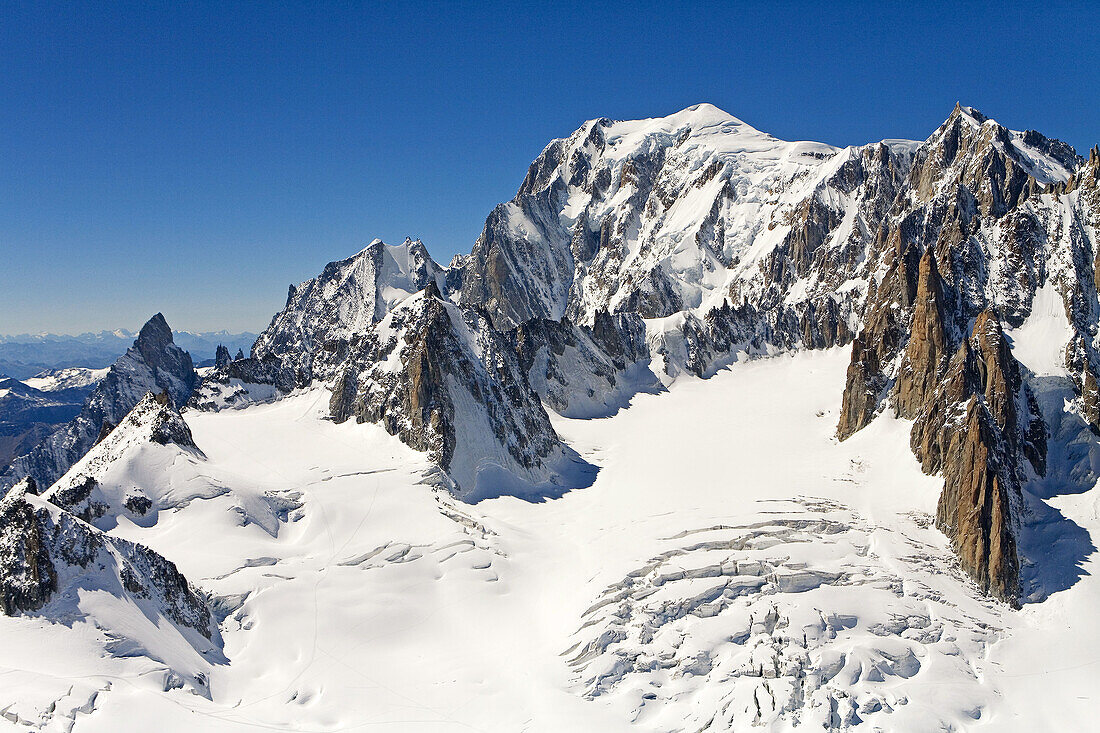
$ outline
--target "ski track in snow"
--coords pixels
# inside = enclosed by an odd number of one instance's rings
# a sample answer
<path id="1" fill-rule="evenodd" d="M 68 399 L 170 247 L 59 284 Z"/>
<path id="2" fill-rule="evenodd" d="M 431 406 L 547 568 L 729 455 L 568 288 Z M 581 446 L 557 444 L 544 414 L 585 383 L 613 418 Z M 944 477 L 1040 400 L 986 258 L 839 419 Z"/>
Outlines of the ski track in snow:
<path id="1" fill-rule="evenodd" d="M 930 523 L 943 479 L 922 475 L 908 445 L 909 424 L 884 415 L 844 444 L 832 438 L 849 351 L 838 349 L 739 363 L 707 380 L 681 379 L 662 395 L 639 394 L 612 418 L 579 420 L 554 417 L 555 427 L 600 472 L 593 486 L 539 504 L 506 497 L 466 506 L 422 482 L 429 463 L 375 425 L 335 424 L 322 417 L 328 393 L 322 388 L 239 410 L 183 413 L 208 460 L 193 480 L 228 488 L 160 513 L 153 528 L 122 520 L 110 533 L 145 543 L 175 562 L 188 578 L 216 601 L 228 664 L 208 664 L 210 699 L 169 685 L 168 664 L 144 656 L 110 656 L 104 632 L 85 624 L 52 625 L 40 619 L 0 617 L 0 728 L 93 731 L 191 730 L 656 731 L 851 727 L 856 730 L 1082 730 L 1091 722 L 1100 638 L 1091 621 L 1100 598 L 1087 556 L 1077 582 L 1018 612 L 981 596 L 959 570 L 945 539 Z M 301 504 L 273 535 L 232 509 L 237 488 L 251 492 L 299 492 Z M 1091 533 L 1100 526 L 1100 506 L 1092 490 L 1049 500 L 1065 518 Z"/>

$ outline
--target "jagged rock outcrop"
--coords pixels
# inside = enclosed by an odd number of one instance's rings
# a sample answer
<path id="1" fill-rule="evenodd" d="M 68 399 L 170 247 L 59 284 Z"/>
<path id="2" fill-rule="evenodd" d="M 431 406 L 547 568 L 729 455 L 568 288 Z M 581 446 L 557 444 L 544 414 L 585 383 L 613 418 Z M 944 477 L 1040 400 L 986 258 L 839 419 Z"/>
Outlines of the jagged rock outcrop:
<path id="1" fill-rule="evenodd" d="M 330 410 L 335 420 L 374 421 L 412 447 L 426 452 L 445 474 L 453 492 L 467 502 L 507 494 L 533 499 L 557 495 L 571 488 L 590 484 L 595 471 L 559 440 L 536 393 L 531 388 L 512 343 L 492 327 L 483 313 L 461 309 L 443 300 L 434 281 L 421 294 L 408 298 L 368 333 L 348 344 L 352 354 L 334 381 Z"/>
<path id="2" fill-rule="evenodd" d="M 30 476 L 41 486 L 50 486 L 130 412 L 147 393 L 166 393 L 175 404 L 186 404 L 198 381 L 190 355 L 174 344 L 171 330 L 162 315 L 158 313 L 143 326 L 132 347 L 118 359 L 88 398 L 78 416 L 27 454 L 14 460 L 9 468 L 0 478 L 0 488 L 7 488 L 25 476 Z"/>
<path id="3" fill-rule="evenodd" d="M 1026 384 L 998 319 L 988 310 L 976 318 L 971 335 L 960 346 L 941 374 L 935 389 L 916 410 L 910 444 L 926 473 L 942 472 L 946 483 L 938 504 L 937 525 L 952 539 L 962 565 L 981 587 L 1000 598 L 1011 601 L 1016 599 L 1019 574 L 1015 535 L 1017 527 L 1025 459 L 1039 476 L 1045 472 L 1046 430 L 1033 394 Z"/>
<path id="4" fill-rule="evenodd" d="M 283 366 L 281 358 L 268 354 L 261 359 L 243 356 L 216 368 L 204 377 L 192 396 L 189 405 L 201 410 L 214 410 L 243 407 L 256 402 L 265 401 L 290 392 L 298 385 L 296 373 L 291 369 Z"/>
<path id="5" fill-rule="evenodd" d="M 347 355 L 347 343 L 352 337 L 366 333 L 395 306 L 410 295 L 424 289 L 431 282 L 441 286 L 444 279 L 443 270 L 433 261 L 420 241 L 407 239 L 402 245 L 390 246 L 377 239 L 352 258 L 328 264 L 319 276 L 290 289 L 285 307 L 257 339 L 251 356 L 262 361 L 274 356 L 295 376 L 296 383 L 305 384 L 315 378 L 329 379 Z"/>
<path id="6" fill-rule="evenodd" d="M 612 414 L 639 391 L 659 389 L 660 383 L 649 367 L 649 353 L 644 322 L 635 314 L 610 314 L 602 311 L 597 313 L 592 326 L 579 326 L 564 318 L 559 321 L 533 319 L 506 333 L 518 354 L 520 364 L 532 387 L 546 405 L 558 413 L 568 417 L 592 417 Z"/>
<path id="7" fill-rule="evenodd" d="M 920 261 L 917 287 L 913 307 L 913 313 L 908 343 L 905 348 L 897 381 L 895 404 L 899 415 L 908 418 L 914 418 L 927 403 L 937 386 L 949 345 L 948 330 L 945 321 L 942 286 L 935 260 L 931 250 L 926 250 Z"/>
<path id="8" fill-rule="evenodd" d="M 900 416 L 914 420 L 912 446 L 926 472 L 942 472 L 946 481 L 936 521 L 956 546 L 963 567 L 989 592 L 1008 601 L 1016 599 L 1019 568 L 1015 537 L 1024 461 L 1041 475 L 1045 465 L 1045 429 L 1002 326 L 1020 327 L 1032 314 L 1037 291 L 1050 281 L 1060 290 L 1076 338 L 1079 354 L 1071 368 L 1087 392 L 1096 329 L 1095 284 L 1081 276 L 1086 241 L 1065 230 L 1064 220 L 1081 215 L 1061 197 L 1042 193 L 1069 180 L 1080 162 L 1072 148 L 1034 133 L 1010 132 L 971 108 L 957 106 L 945 124 L 914 151 L 907 189 L 896 198 L 867 257 L 879 275 L 864 308 L 862 331 L 854 343 L 837 434 L 844 439 L 866 425 L 887 400 Z M 1091 264 L 1093 243 L 1086 243 Z"/>
<path id="9" fill-rule="evenodd" d="M 215 356 L 215 368 L 222 368 L 228 365 L 231 360 L 229 350 L 223 345 L 219 344 L 216 349 Z"/>
<path id="10" fill-rule="evenodd" d="M 69 623 L 87 616 L 77 591 L 84 589 L 103 591 L 127 598 L 148 617 L 195 631 L 208 641 L 217 638 L 217 627 L 205 602 L 190 586 L 174 564 L 144 546 L 105 534 L 38 496 L 33 479 L 26 479 L 15 486 L 0 502 L 0 609 L 7 615 L 35 614 L 56 622 Z"/>
<path id="11" fill-rule="evenodd" d="M 1014 470 L 1007 452 L 979 398 L 974 397 L 967 403 L 964 421 L 960 430 L 950 432 L 949 458 L 944 467 L 945 486 L 938 501 L 936 518 L 937 526 L 950 537 L 962 566 L 984 590 L 1001 599 L 1015 602 L 1018 593 L 1019 571 L 1012 504 L 1019 504 L 1018 486 L 1006 477 Z"/>

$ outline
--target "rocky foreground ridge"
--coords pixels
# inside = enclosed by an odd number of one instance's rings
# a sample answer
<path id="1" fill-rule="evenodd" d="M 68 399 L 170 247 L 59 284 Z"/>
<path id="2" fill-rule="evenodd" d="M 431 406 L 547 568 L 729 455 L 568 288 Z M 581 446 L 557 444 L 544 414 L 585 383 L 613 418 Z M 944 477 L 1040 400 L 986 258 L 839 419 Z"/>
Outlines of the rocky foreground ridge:
<path id="1" fill-rule="evenodd" d="M 795 349 L 853 345 L 837 433 L 840 440 L 855 434 L 886 408 L 913 422 L 913 449 L 925 471 L 945 476 L 937 523 L 953 541 L 962 565 L 987 592 L 1011 602 L 1018 596 L 1021 485 L 1044 472 L 1047 432 L 1029 384 L 1037 369 L 1066 381 L 1075 418 L 1100 431 L 1097 335 L 1099 267 L 1095 228 L 1100 213 L 1099 150 L 1083 160 L 1070 146 L 1035 132 L 1012 132 L 971 108 L 958 106 L 927 141 L 885 141 L 841 149 L 817 143 L 780 141 L 706 104 L 664 118 L 627 122 L 590 120 L 569 138 L 553 141 L 535 161 L 515 198 L 493 210 L 472 252 L 444 267 L 434 263 L 418 240 L 391 247 L 377 240 L 353 258 L 329 264 L 319 276 L 291 289 L 286 304 L 245 359 L 222 360 L 191 403 L 214 410 L 321 381 L 332 388 L 332 419 L 377 422 L 415 448 L 427 451 L 456 495 L 472 500 L 507 492 L 540 497 L 587 484 L 592 474 L 557 437 L 543 407 L 580 418 L 611 414 L 638 390 L 658 390 L 683 373 L 704 377 L 736 359 Z M 1060 302 L 1070 335 L 1057 365 L 1020 364 L 1013 346 L 1042 292 Z"/>
<path id="2" fill-rule="evenodd" d="M 211 649 L 210 642 L 218 639 L 217 626 L 204 598 L 197 594 L 172 562 L 142 545 L 108 535 L 38 495 L 34 479 L 25 479 L 11 489 L 0 502 L 0 611 L 7 615 L 41 615 L 55 622 L 68 623 L 96 614 L 81 594 L 106 591 L 116 597 L 129 599 L 140 620 L 171 624 L 204 649 Z"/>

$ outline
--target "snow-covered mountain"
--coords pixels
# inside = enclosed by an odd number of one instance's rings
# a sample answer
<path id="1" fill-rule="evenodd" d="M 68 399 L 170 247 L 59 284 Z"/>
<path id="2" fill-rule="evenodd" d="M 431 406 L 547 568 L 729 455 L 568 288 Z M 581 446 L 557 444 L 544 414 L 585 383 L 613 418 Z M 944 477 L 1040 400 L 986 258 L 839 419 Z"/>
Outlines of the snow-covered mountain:
<path id="1" fill-rule="evenodd" d="M 494 209 L 470 256 L 461 263 L 461 303 L 484 305 L 500 326 L 516 325 L 534 317 L 590 321 L 598 309 L 632 311 L 649 318 L 723 302 L 733 278 L 752 269 L 757 260 L 785 239 L 791 213 L 837 165 L 839 150 L 819 143 L 784 143 L 709 105 L 700 104 L 665 118 L 626 122 L 603 119 L 588 122 L 567 139 L 552 141 L 533 164 L 515 199 Z"/>
<path id="2" fill-rule="evenodd" d="M 424 451 L 438 464 L 454 494 L 469 503 L 505 494 L 538 499 L 591 483 L 596 471 L 559 439 L 536 392 L 531 388 L 511 343 L 494 329 L 486 317 L 444 301 L 434 281 L 420 293 L 409 297 L 390 312 L 369 335 L 348 345 L 353 355 L 342 367 L 333 385 L 330 411 L 337 422 L 351 418 L 379 423 L 411 447 Z"/>
<path id="3" fill-rule="evenodd" d="M 90 392 L 108 373 L 109 368 L 93 369 L 78 367 L 46 370 L 37 374 L 33 377 L 21 380 L 27 385 L 40 391 L 64 395 L 84 393 Z"/>
<path id="4" fill-rule="evenodd" d="M 348 728 L 365 723 L 507 730 L 836 730 L 1067 730 L 1090 725 L 1091 667 L 1100 644 L 1089 615 L 1097 603 L 1095 487 L 1100 470 L 1099 149 L 1084 160 L 1067 145 L 1032 131 L 1014 132 L 962 105 L 925 141 L 890 140 L 852 148 L 776 140 L 708 104 L 665 117 L 631 122 L 592 121 L 542 151 L 514 199 L 493 209 L 471 253 L 441 267 L 419 241 L 371 245 L 296 287 L 247 355 L 223 349 L 199 386 L 164 323 L 154 318 L 93 394 L 125 395 L 109 430 L 83 442 L 42 497 L 21 499 L 170 557 L 201 588 L 219 623 L 225 660 L 188 667 L 196 697 L 163 691 L 178 663 L 150 654 L 96 658 L 81 679 L 131 681 L 100 693 L 86 710 L 103 725 L 154 714 L 165 728 L 187 728 L 198 714 L 213 728 Z M 0 702 L 5 718 L 40 725 L 69 697 L 61 668 L 88 653 L 55 647 L 39 661 L 14 641 L 15 679 L 38 695 Z M 22 640 L 20 619 L 5 619 L 2 638 Z"/>
<path id="5" fill-rule="evenodd" d="M 15 459 L 0 477 L 0 486 L 9 487 L 25 476 L 31 476 L 39 485 L 48 486 L 61 476 L 110 430 L 114 428 L 147 393 L 166 393 L 175 404 L 185 404 L 190 397 L 198 380 L 189 354 L 174 344 L 172 333 L 162 315 L 158 313 L 143 326 L 131 348 L 113 364 L 88 398 L 80 412 L 72 421 L 39 444 L 30 452 Z"/>
<path id="6" fill-rule="evenodd" d="M 327 377 L 332 375 L 332 360 L 325 357 L 331 343 L 345 342 L 352 337 L 365 334 L 397 304 L 412 294 L 421 291 L 431 282 L 442 285 L 442 270 L 430 257 L 421 241 L 407 240 L 402 244 L 393 247 L 376 240 L 354 256 L 342 261 L 330 263 L 319 276 L 290 289 L 286 305 L 253 345 L 252 356 L 261 359 L 271 356 L 279 357 L 286 367 L 298 375 L 299 381 L 308 381 L 314 376 Z"/>
<path id="7" fill-rule="evenodd" d="M 0 603 L 4 614 L 28 616 L 60 627 L 97 629 L 104 631 L 103 651 L 114 655 L 147 657 L 167 666 L 162 681 L 165 690 L 185 686 L 200 694 L 209 695 L 209 667 L 224 661 L 218 627 L 206 603 L 171 562 L 146 547 L 101 532 L 37 495 L 33 479 L 24 479 L 0 499 Z M 23 725 L 71 727 L 80 708 L 60 711 L 55 707 L 38 720 L 27 720 L 7 714 L 6 720 Z"/>

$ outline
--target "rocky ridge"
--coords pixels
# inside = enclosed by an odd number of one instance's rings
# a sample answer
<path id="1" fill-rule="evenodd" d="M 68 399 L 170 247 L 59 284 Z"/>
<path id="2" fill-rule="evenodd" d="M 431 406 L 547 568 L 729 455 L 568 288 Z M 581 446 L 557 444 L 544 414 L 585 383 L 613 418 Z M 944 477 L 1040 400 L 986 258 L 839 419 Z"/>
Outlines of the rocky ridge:
<path id="1" fill-rule="evenodd" d="M 943 472 L 946 481 L 936 522 L 957 547 L 962 565 L 982 587 L 1004 600 L 1015 601 L 1019 571 L 1015 535 L 1019 524 L 1020 488 L 1029 470 L 1044 473 L 1047 436 L 1034 399 L 1005 330 L 1022 325 L 1031 314 L 1037 291 L 1049 281 L 1064 301 L 1066 319 L 1076 334 L 1067 346 L 1066 368 L 1081 390 L 1091 379 L 1096 328 L 1096 287 L 1080 263 L 1093 261 L 1094 241 L 1070 222 L 1090 214 L 1062 193 L 1080 162 L 1069 147 L 1035 133 L 1012 133 L 970 108 L 956 107 L 949 119 L 915 152 L 907 189 L 896 200 L 877 237 L 882 246 L 868 253 L 874 266 L 860 334 L 854 342 L 838 433 L 844 439 L 867 424 L 884 404 L 891 403 L 899 416 L 914 420 L 912 445 L 926 472 Z"/>
<path id="2" fill-rule="evenodd" d="M 154 482 L 141 486 L 117 486 L 106 479 L 107 472 L 124 461 L 127 452 L 147 446 L 154 446 L 180 453 L 179 459 L 201 460 L 205 457 L 193 440 L 190 429 L 165 392 L 155 396 L 150 393 L 145 396 L 110 433 L 77 462 L 53 485 L 43 492 L 43 497 L 55 505 L 104 530 L 116 524 L 118 516 L 126 516 L 135 523 L 142 524 L 150 513 L 164 508 L 171 500 Z"/>
<path id="3" fill-rule="evenodd" d="M 26 479 L 14 487 L 0 502 L 0 608 L 6 615 L 37 614 L 56 622 L 69 623 L 87 616 L 77 590 L 84 588 L 105 590 L 120 598 L 127 597 L 138 608 L 182 629 L 195 632 L 208 642 L 218 638 L 217 628 L 204 600 L 194 591 L 172 563 L 144 546 L 105 534 L 37 495 L 34 479 Z"/>
<path id="4" fill-rule="evenodd" d="M 493 328 L 483 313 L 462 310 L 443 299 L 434 281 L 422 293 L 409 298 L 383 318 L 377 329 L 349 343 L 350 357 L 334 380 L 330 411 L 337 422 L 349 419 L 376 422 L 414 448 L 426 452 L 443 471 L 457 497 L 473 501 L 506 493 L 532 499 L 558 495 L 567 489 L 592 482 L 595 471 L 559 440 L 539 399 L 529 383 L 511 342 Z"/>
<path id="5" fill-rule="evenodd" d="M 257 339 L 252 350 L 252 356 L 261 360 L 278 357 L 300 385 L 316 378 L 332 377 L 339 355 L 330 353 L 334 345 L 370 330 L 393 306 L 414 293 L 421 291 L 431 282 L 442 285 L 442 269 L 432 260 L 422 242 L 407 239 L 402 245 L 390 246 L 377 239 L 353 257 L 328 264 L 319 276 L 289 289 L 286 306 Z"/>

